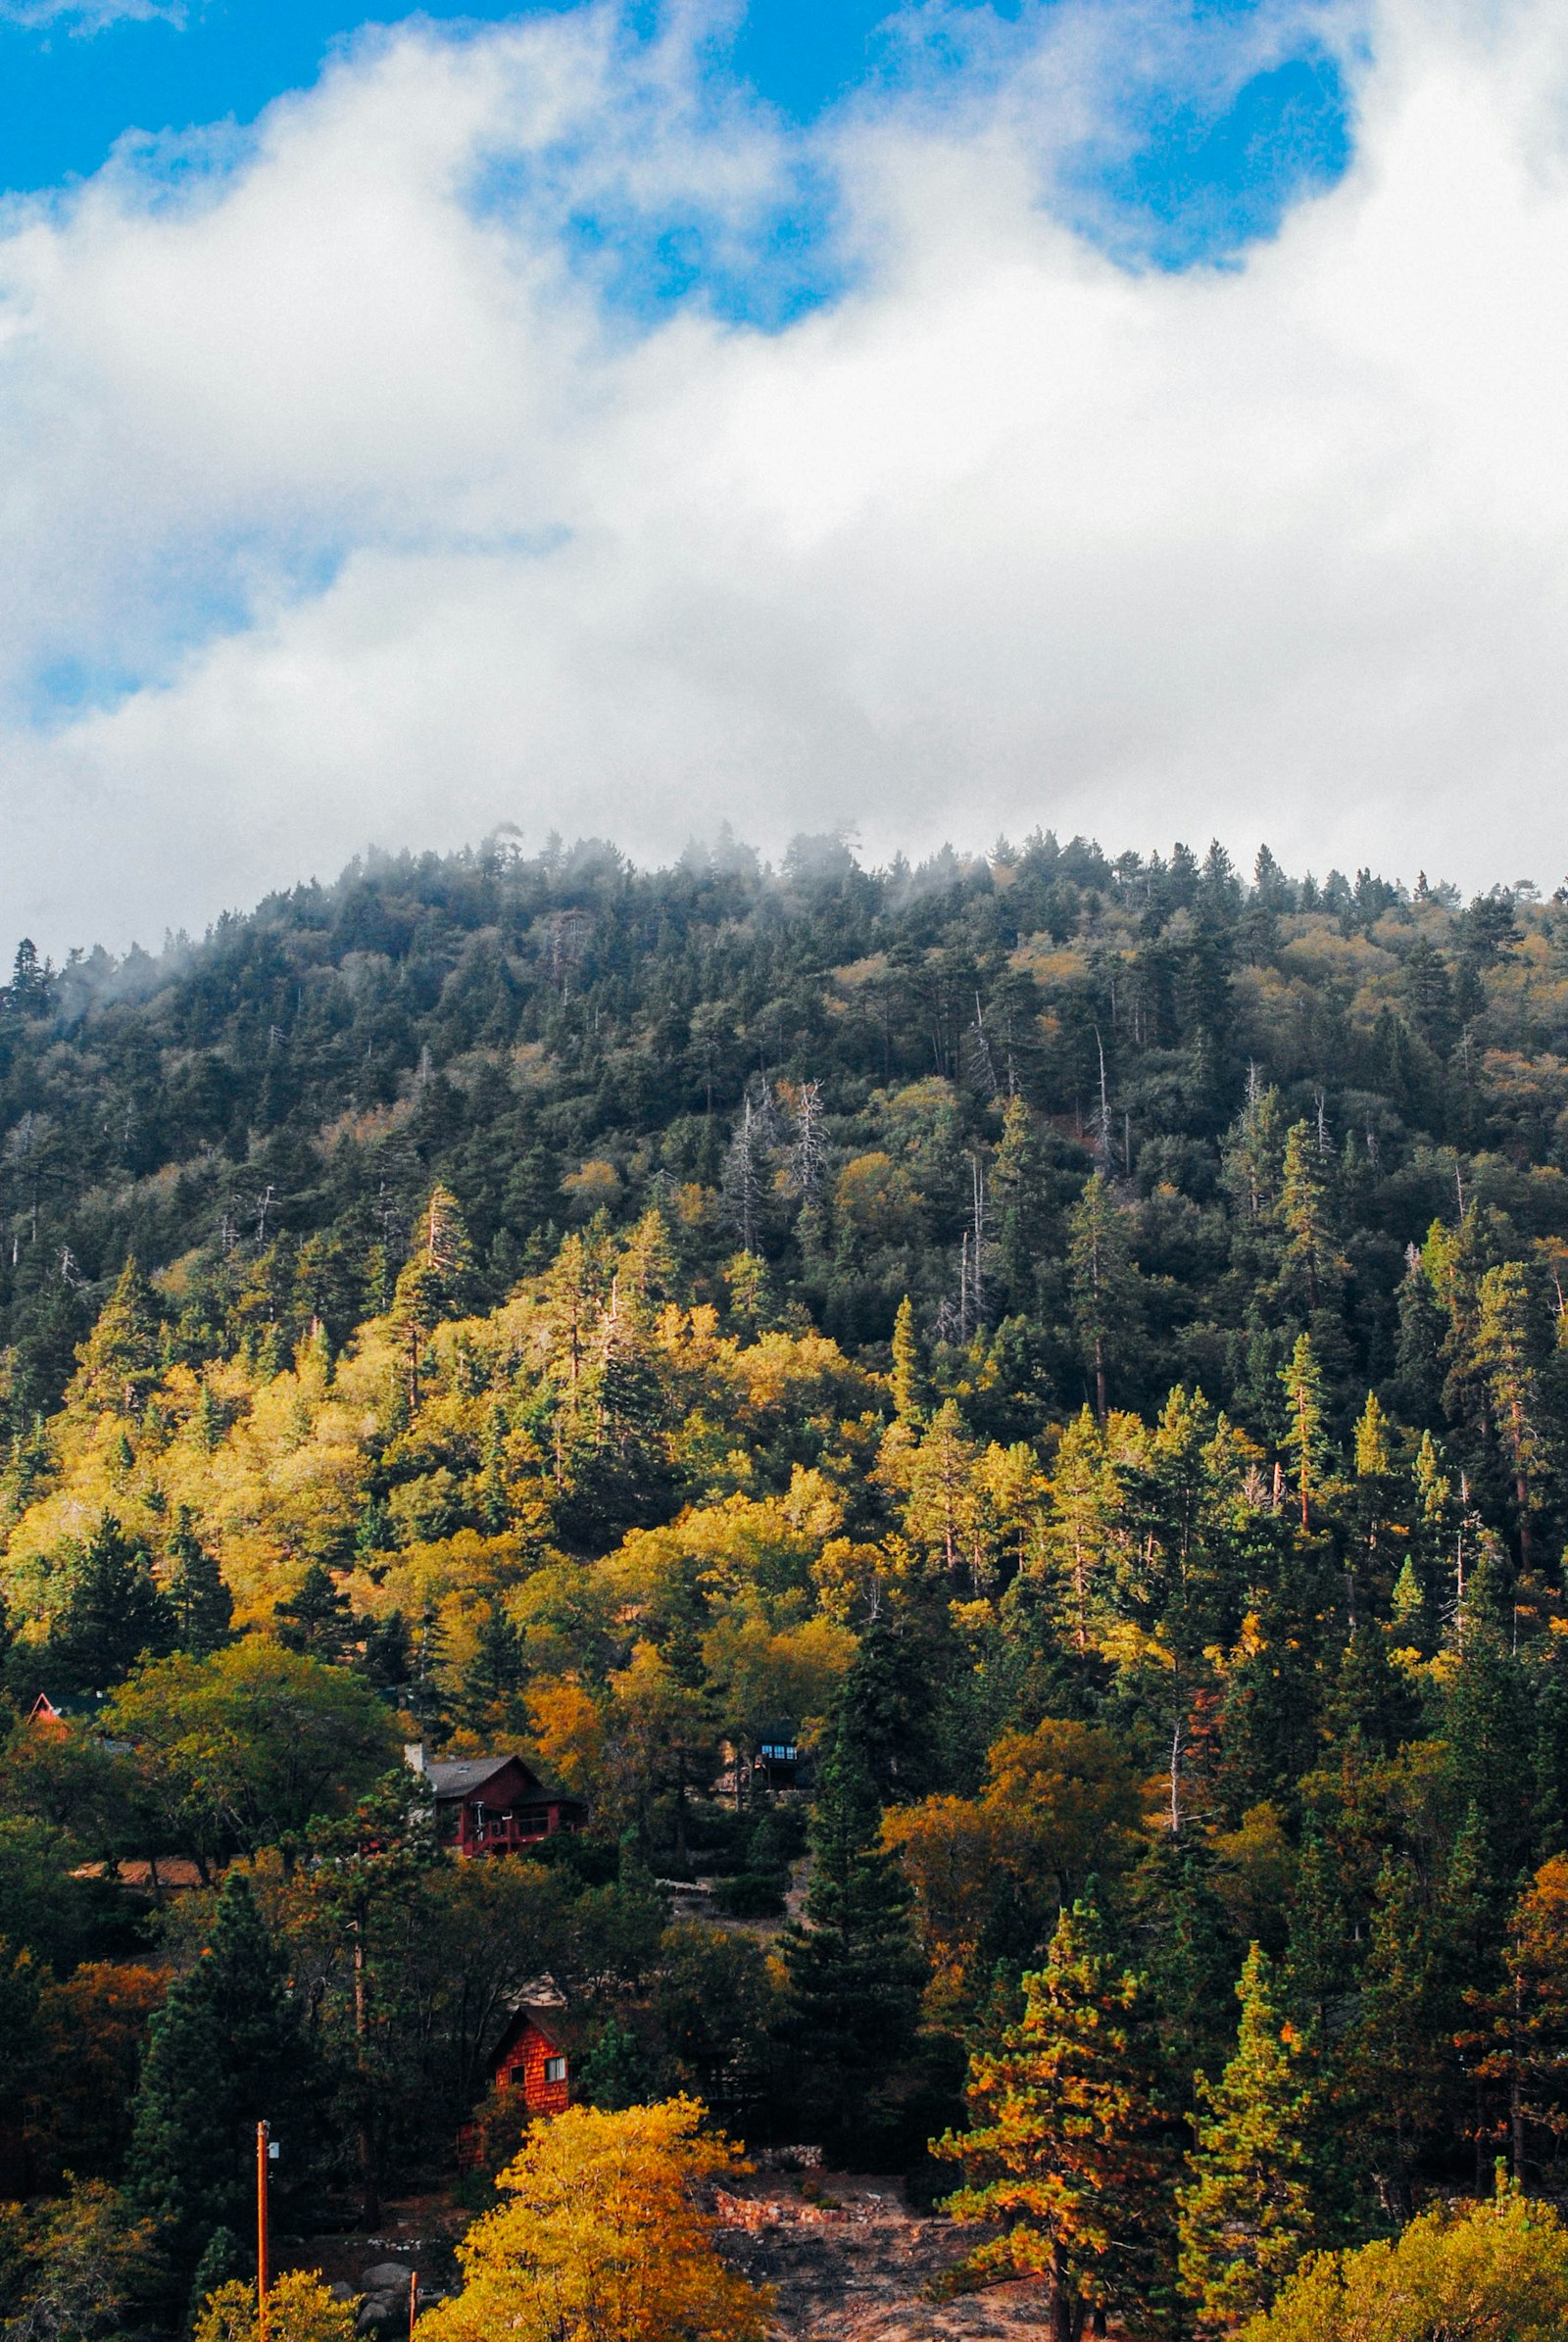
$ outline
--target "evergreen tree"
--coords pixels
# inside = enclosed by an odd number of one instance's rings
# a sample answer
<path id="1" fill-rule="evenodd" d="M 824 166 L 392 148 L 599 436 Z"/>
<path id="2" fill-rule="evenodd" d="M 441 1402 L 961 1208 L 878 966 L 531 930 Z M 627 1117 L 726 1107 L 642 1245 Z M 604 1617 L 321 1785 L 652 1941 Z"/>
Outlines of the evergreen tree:
<path id="1" fill-rule="evenodd" d="M 1282 1121 L 1278 1090 L 1260 1083 L 1255 1064 L 1250 1070 L 1247 1098 L 1241 1114 L 1227 1136 L 1223 1152 L 1223 1179 L 1246 1229 L 1253 1233 L 1272 1219 L 1279 1193 L 1283 1151 Z"/>
<path id="2" fill-rule="evenodd" d="M 941 1753 L 932 1715 L 940 1700 L 945 1658 L 943 1623 L 916 1600 L 883 1602 L 865 1625 L 844 1683 L 836 1726 L 836 1741 L 845 1758 L 864 1773 L 880 1800 L 903 1802 L 928 1793 L 940 1779 Z"/>
<path id="3" fill-rule="evenodd" d="M 449 1188 L 436 1184 L 416 1225 L 414 1248 L 397 1280 L 390 1313 L 393 1331 L 403 1356 L 406 1392 L 410 1417 L 416 1415 L 420 1404 L 423 1353 L 430 1333 L 443 1316 L 460 1314 L 471 1294 L 473 1272 L 471 1247 L 461 1210 Z"/>
<path id="4" fill-rule="evenodd" d="M 605 2112 L 618 2112 L 648 2102 L 658 2095 L 657 2080 L 650 2059 L 634 2033 L 613 2014 L 606 2023 L 580 2066 L 581 2088 L 588 2104 Z"/>
<path id="5" fill-rule="evenodd" d="M 920 1341 L 909 1296 L 906 1294 L 900 1304 L 896 1317 L 892 1341 L 893 1391 L 896 1421 L 906 1428 L 917 1429 L 923 1421 L 929 1402 L 929 1390 Z"/>
<path id="6" fill-rule="evenodd" d="M 1443 1349 L 1447 1324 L 1422 1255 L 1412 1246 L 1405 1276 L 1398 1287 L 1396 1395 L 1401 1418 L 1429 1434 L 1441 1430 L 1445 1421 L 1443 1398 L 1445 1376 Z"/>
<path id="7" fill-rule="evenodd" d="M 1218 2076 L 1235 2041 L 1226 2012 L 1240 1954 L 1233 1925 L 1213 1881 L 1213 1866 L 1203 1841 L 1190 1832 L 1159 1831 L 1130 1881 L 1129 1900 L 1138 1930 L 1140 1971 L 1145 1979 L 1165 2079 L 1161 2093 L 1174 2110 L 1188 2108 L 1197 2073 Z"/>
<path id="8" fill-rule="evenodd" d="M 1552 1462 L 1538 1360 L 1544 1346 L 1524 1266 L 1509 1260 L 1487 1271 L 1479 1284 L 1474 1364 L 1489 1392 L 1495 1431 L 1513 1491 L 1521 1560 L 1527 1570 L 1531 1564 L 1533 1523 L 1540 1499 L 1540 1487 Z"/>
<path id="9" fill-rule="evenodd" d="M 157 1318 L 151 1294 L 133 1257 L 128 1258 L 88 1338 L 77 1352 L 77 1368 L 67 1393 L 68 1405 L 85 1415 L 107 1412 L 130 1418 L 139 1415 L 158 1375 Z"/>
<path id="10" fill-rule="evenodd" d="M 1401 967 L 1399 988 L 1408 1017 L 1425 1042 L 1441 1055 L 1446 1054 L 1456 1036 L 1453 989 L 1445 960 L 1428 938 L 1418 933 L 1406 953 Z"/>
<path id="11" fill-rule="evenodd" d="M 806 2056 L 808 2092 L 818 2091 L 839 2140 L 852 2143 L 891 2113 L 900 2069 L 913 2055 L 925 1967 L 911 1925 L 912 1896 L 897 1857 L 883 1848 L 880 1837 L 881 1810 L 871 1779 L 852 1747 L 837 1739 L 827 1758 L 811 1823 L 813 1866 L 804 1924 L 792 1923 L 781 1939 L 790 1998 L 787 2035 Z"/>
<path id="12" fill-rule="evenodd" d="M 339 1589 L 329 1569 L 318 1560 L 309 1565 L 295 1593 L 273 1605 L 276 1638 L 288 1650 L 329 1663 L 341 1663 L 358 1635 L 348 1594 Z"/>
<path id="13" fill-rule="evenodd" d="M 510 1723 L 528 1673 L 524 1637 L 499 1599 L 485 1613 L 476 1635 L 474 1652 L 463 1675 L 460 1708 L 464 1718 L 477 1730 L 495 1722 Z"/>
<path id="14" fill-rule="evenodd" d="M 1568 2131 L 1568 1858 L 1558 1856 L 1545 1863 L 1521 1894 L 1510 1917 L 1499 1976 L 1490 1989 L 1472 1984 L 1464 1996 L 1471 2014 L 1464 2039 L 1471 2074 L 1501 2097 L 1513 2181 L 1525 2185 L 1532 2142 L 1544 2133 L 1557 2146 Z"/>
<path id="15" fill-rule="evenodd" d="M 1009 1096 L 1004 1110 L 1003 1135 L 992 1165 L 990 1184 L 996 1230 L 993 1280 L 1004 1312 L 1023 1315 L 1038 1305 L 1036 1256 L 1046 1248 L 1047 1174 L 1033 1116 L 1021 1096 Z"/>
<path id="16" fill-rule="evenodd" d="M 1279 1373 L 1286 1393 L 1287 1412 L 1282 1443 L 1293 1464 L 1303 1534 L 1310 1531 L 1312 1503 L 1320 1493 L 1326 1472 L 1329 1449 L 1326 1401 L 1322 1376 L 1309 1335 L 1302 1333 L 1298 1339 L 1289 1363 Z"/>
<path id="17" fill-rule="evenodd" d="M 975 2270 L 1044 2273 L 1051 2283 L 1053 2342 L 1077 2342 L 1087 2310 L 1115 2312 L 1138 2326 L 1171 2298 L 1173 2269 L 1172 2188 L 1176 2168 L 1171 2124 L 1158 2097 L 1157 2053 L 1144 1979 L 1125 1970 L 1106 1944 L 1097 1907 L 1088 1897 L 1060 1915 L 1044 1970 L 1023 1977 L 1023 2014 L 1003 2031 L 999 2045 L 972 2054 L 966 2090 L 971 2128 L 939 2141 L 938 2152 L 963 2163 L 969 2182 L 949 2203 L 957 2217 L 995 2224 L 1003 2232 L 969 2257 Z"/>
<path id="18" fill-rule="evenodd" d="M 1096 1416 L 1102 1424 L 1107 1416 L 1109 1368 L 1136 1342 L 1140 1314 L 1140 1281 L 1132 1259 L 1123 1218 L 1110 1186 L 1098 1171 L 1093 1174 L 1069 1216 L 1068 1273 L 1074 1318 L 1085 1361 L 1093 1373 Z"/>
<path id="19" fill-rule="evenodd" d="M 1325 2242 L 1316 2153 L 1317 2092 L 1303 2038 L 1278 2012 L 1268 1957 L 1253 1943 L 1237 1988 L 1243 2011 L 1237 2048 L 1219 2082 L 1200 2090 L 1207 2111 L 1200 2120 L 1187 2178 L 1178 2193 L 1182 2282 L 1197 2305 L 1200 2329 L 1223 2332 L 1237 2320 L 1264 2309 L 1308 2251 Z"/>
<path id="20" fill-rule="evenodd" d="M 203 1378 L 192 1424 L 198 1443 L 207 1454 L 213 1453 L 222 1440 L 225 1430 L 223 1415 L 209 1379 Z"/>
<path id="21" fill-rule="evenodd" d="M 1358 1621 L 1345 1646 L 1336 1680 L 1325 1706 L 1325 1721 L 1337 1738 L 1354 1739 L 1362 1750 L 1374 1756 L 1393 1756 L 1405 1741 L 1418 1735 L 1422 1720 L 1420 1699 L 1407 1679 L 1391 1664 L 1384 1631 L 1365 1619 Z"/>
<path id="22" fill-rule="evenodd" d="M 1473 1806 L 1480 1822 L 1484 1876 L 1493 1894 L 1509 1896 L 1532 1849 L 1536 1804 L 1535 1754 L 1530 1720 L 1529 1678 L 1511 1648 L 1511 1637 L 1500 1612 L 1494 1569 L 1483 1565 L 1471 1578 L 1461 1626 L 1457 1661 L 1446 1684 L 1442 1727 L 1448 1766 L 1461 1810 Z"/>
<path id="23" fill-rule="evenodd" d="M 1354 1981 L 1353 1922 L 1347 1904 L 1348 1883 L 1343 1861 L 1336 1858 L 1315 1816 L 1307 1816 L 1291 1898 L 1289 1939 L 1280 1998 L 1305 2039 L 1323 2042 L 1341 2033 Z"/>
<path id="24" fill-rule="evenodd" d="M 1346 1264 L 1335 1241 L 1326 1184 L 1321 1174 L 1317 1144 L 1307 1122 L 1295 1123 L 1286 1138 L 1277 1211 L 1286 1242 L 1275 1287 L 1280 1296 L 1312 1326 L 1320 1313 L 1338 1306 Z"/>
<path id="25" fill-rule="evenodd" d="M 41 958 L 31 938 L 23 938 L 15 953 L 12 980 L 5 993 L 5 1007 L 21 1017 L 34 1017 L 46 1014 L 50 1005 L 54 982 L 54 971 L 47 958 Z"/>
<path id="26" fill-rule="evenodd" d="M 118 1520 L 105 1512 L 71 1574 L 67 1597 L 52 1626 L 48 1645 L 51 1660 L 68 1681 L 82 1690 L 105 1691 L 123 1682 L 142 1655 L 164 1656 L 174 1646 L 175 1619 L 170 1603 L 155 1582 L 148 1552 L 125 1537 Z"/>
<path id="27" fill-rule="evenodd" d="M 137 2203 L 166 2223 L 176 2254 L 194 2266 L 220 2224 L 245 2230 L 254 2195 L 254 2124 L 265 2118 L 287 2129 L 289 2118 L 301 2116 L 306 2064 L 298 2014 L 284 1983 L 284 1967 L 243 1876 L 231 1874 L 220 1892 L 210 1935 L 193 1967 L 175 1979 L 154 2021 L 136 2093 L 129 2185 Z M 305 2165 L 305 2138 L 298 2133 L 289 2141 L 292 2171 Z"/>
<path id="28" fill-rule="evenodd" d="M 233 1600 L 218 1562 L 197 1537 L 190 1507 L 180 1504 L 167 1549 L 174 1568 L 167 1593 L 173 1620 L 172 1647 L 205 1658 L 231 1638 Z"/>
<path id="29" fill-rule="evenodd" d="M 419 1726 L 422 1736 L 438 1741 L 445 1737 L 449 1729 L 445 1689 L 441 1677 L 446 1658 L 446 1635 L 438 1613 L 428 1604 L 422 1613 L 413 1646 L 413 1666 L 408 1687 L 408 1705 Z"/>
<path id="30" fill-rule="evenodd" d="M 415 1665 L 413 1643 L 406 1617 L 401 1609 L 395 1608 L 371 1627 L 366 1635 L 361 1663 L 367 1679 L 379 1689 L 390 1694 L 402 1694 L 412 1680 Z"/>
<path id="31" fill-rule="evenodd" d="M 1375 1889 L 1359 2007 L 1344 2055 L 1355 2100 L 1353 2120 L 1360 2150 L 1379 2178 L 1381 2194 L 1402 2220 L 1414 2210 L 1411 2184 L 1419 2153 L 1432 2133 L 1443 2109 L 1445 2086 L 1451 2078 L 1451 2043 L 1456 2011 L 1447 2006 L 1443 1962 L 1433 1941 L 1432 1918 L 1411 1864 L 1386 1855 Z"/>

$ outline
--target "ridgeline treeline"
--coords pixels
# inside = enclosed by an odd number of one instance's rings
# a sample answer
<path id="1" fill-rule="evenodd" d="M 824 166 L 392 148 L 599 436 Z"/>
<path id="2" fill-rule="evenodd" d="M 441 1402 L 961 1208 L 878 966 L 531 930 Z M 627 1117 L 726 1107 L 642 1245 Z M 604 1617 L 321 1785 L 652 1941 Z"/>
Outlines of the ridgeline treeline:
<path id="1" fill-rule="evenodd" d="M 62 2258 L 93 2259 L 124 2332 L 163 2331 L 242 2265 L 245 2122 L 272 2115 L 296 2141 L 284 2188 L 360 2205 L 447 2169 L 460 2122 L 505 2162 L 517 2122 L 486 2084 L 508 2007 L 544 1976 L 566 1997 L 582 2092 L 603 2111 L 689 2091 L 749 2136 L 802 2136 L 903 2169 L 1003 2229 L 975 2265 L 1045 2269 L 1065 2338 L 1099 2306 L 1138 2332 L 1225 2331 L 1265 2308 L 1308 2253 L 1396 2233 L 1429 2198 L 1490 2187 L 1494 2162 L 1551 2193 L 1568 2104 L 1568 902 L 1285 874 L 1265 850 L 1247 882 L 1219 848 L 1146 859 L 1043 838 L 869 873 L 837 839 L 799 840 L 776 875 L 730 839 L 649 875 L 602 846 L 372 861 L 149 958 L 18 956 L 0 1006 L 0 1494 L 10 1734 L 0 1772 L 0 2002 L 16 2041 L 0 2156 L 28 2205 L 0 2235 L 0 2311 L 31 2318 Z M 415 1733 L 448 1753 L 518 1747 L 590 1817 L 540 1854 L 459 1865 L 437 1843 L 398 1744 Z M 772 1795 L 747 1760 L 781 1731 L 812 1751 L 809 1798 Z M 180 1856 L 200 1883 L 176 1899 L 115 1885 L 115 1865 Z M 712 1921 L 669 1918 L 668 1880 L 716 1877 Z M 809 1832 L 806 1907 L 777 1924 Z M 28 1724 L 40 1691 L 74 1722 Z"/>

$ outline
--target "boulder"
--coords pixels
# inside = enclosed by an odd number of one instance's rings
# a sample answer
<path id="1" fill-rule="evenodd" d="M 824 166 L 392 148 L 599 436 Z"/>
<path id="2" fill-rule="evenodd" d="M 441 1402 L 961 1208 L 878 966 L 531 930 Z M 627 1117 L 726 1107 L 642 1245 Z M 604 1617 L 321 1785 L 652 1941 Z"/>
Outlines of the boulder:
<path id="1" fill-rule="evenodd" d="M 413 2265 L 385 2262 L 362 2270 L 359 2282 L 362 2290 L 368 2294 L 406 2292 Z"/>

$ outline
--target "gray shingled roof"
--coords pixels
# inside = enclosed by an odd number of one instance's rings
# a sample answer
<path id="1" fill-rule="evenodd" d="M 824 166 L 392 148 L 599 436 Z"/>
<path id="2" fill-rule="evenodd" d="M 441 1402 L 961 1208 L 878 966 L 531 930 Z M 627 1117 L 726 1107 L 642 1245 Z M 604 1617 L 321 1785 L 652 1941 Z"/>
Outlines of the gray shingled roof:
<path id="1" fill-rule="evenodd" d="M 427 1761 L 423 1772 L 434 1795 L 441 1797 L 465 1797 L 481 1787 L 490 1779 L 515 1760 L 510 1754 L 450 1761 Z"/>

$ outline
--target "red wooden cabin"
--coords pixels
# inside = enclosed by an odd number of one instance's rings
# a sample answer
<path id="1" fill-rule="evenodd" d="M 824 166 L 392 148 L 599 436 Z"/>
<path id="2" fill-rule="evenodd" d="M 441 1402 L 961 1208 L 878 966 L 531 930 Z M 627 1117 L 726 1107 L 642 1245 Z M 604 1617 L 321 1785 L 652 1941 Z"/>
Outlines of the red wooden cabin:
<path id="1" fill-rule="evenodd" d="M 475 2120 L 462 2124 L 456 2141 L 459 2171 L 468 2171 L 483 2167 L 488 2156 L 509 2160 L 527 2122 L 563 2113 L 570 2103 L 576 2029 L 564 2005 L 528 2005 L 514 2012 L 488 2062 L 496 2096 Z"/>
<path id="2" fill-rule="evenodd" d="M 528 2116 L 553 2115 L 564 2112 L 569 2102 L 571 2081 L 569 2054 L 564 2036 L 564 2028 L 556 2011 L 532 2007 L 514 2013 L 491 2062 L 496 2088 L 520 2090 Z"/>
<path id="3" fill-rule="evenodd" d="M 465 1858 L 508 1854 L 535 1844 L 559 1830 L 579 1829 L 587 1811 L 582 1801 L 547 1788 L 519 1756 L 499 1755 L 444 1761 L 427 1760 L 419 1747 L 408 1751 L 410 1765 L 423 1776 L 431 1787 L 438 1837 Z"/>

